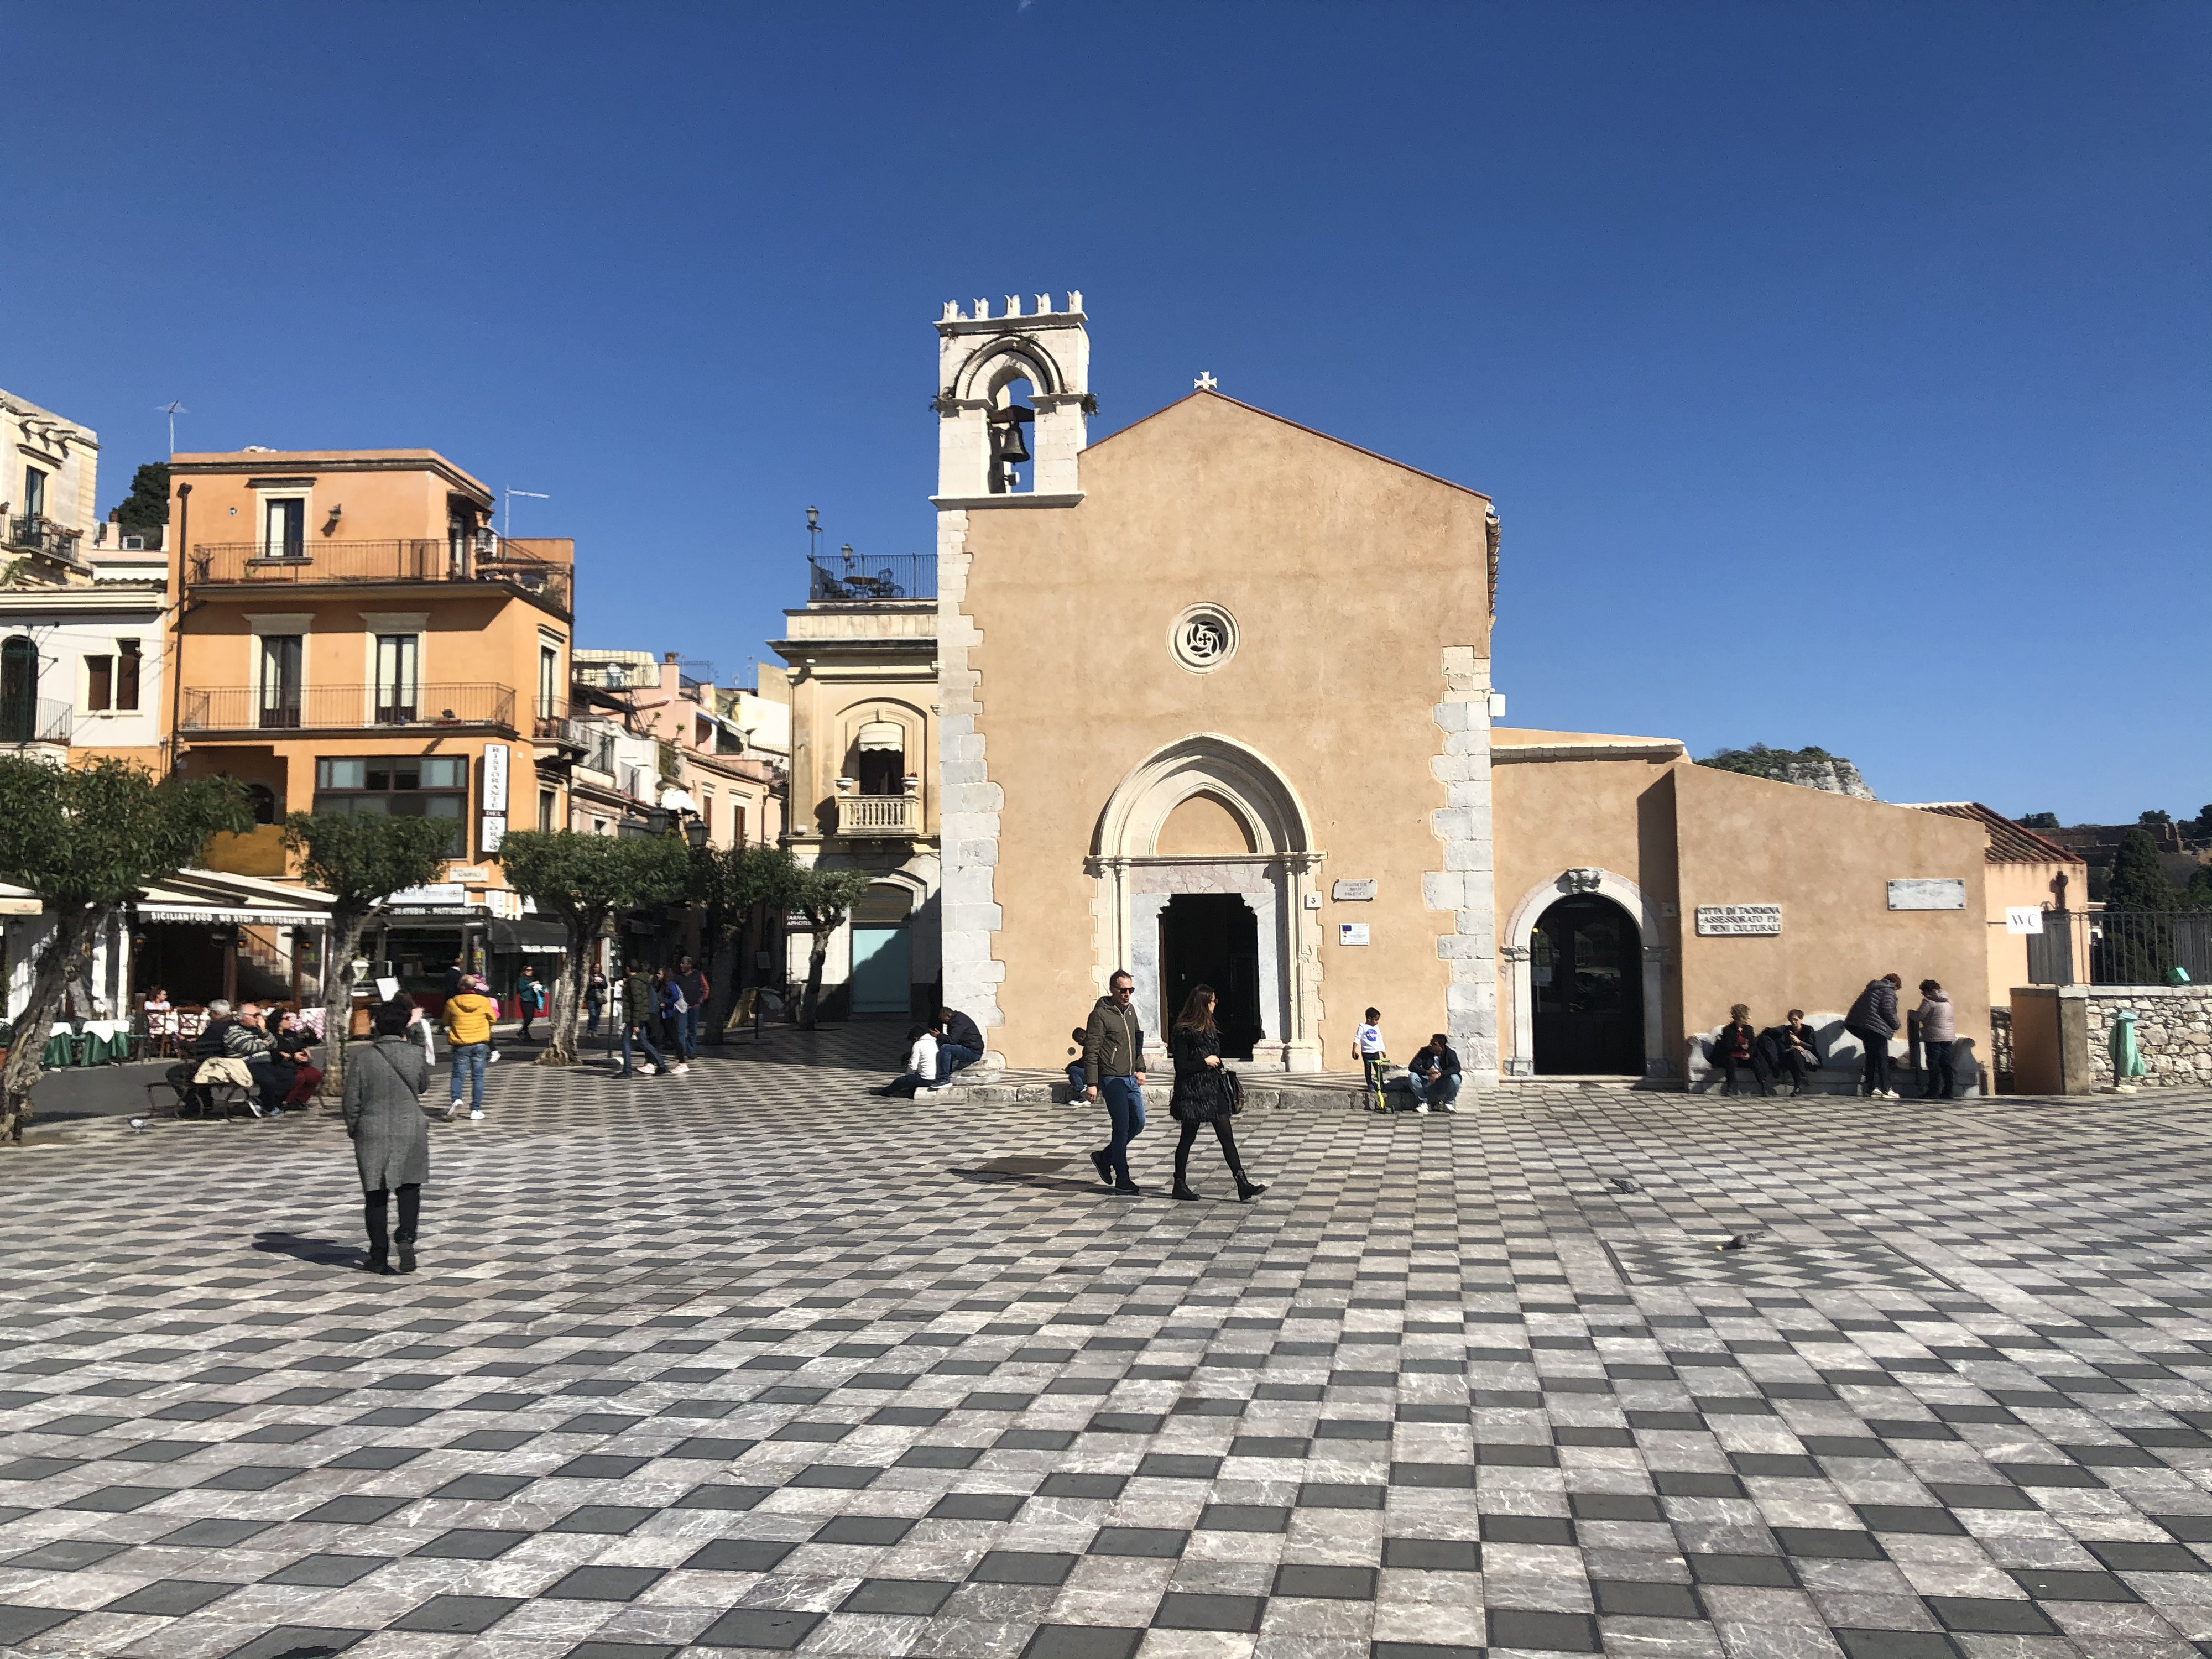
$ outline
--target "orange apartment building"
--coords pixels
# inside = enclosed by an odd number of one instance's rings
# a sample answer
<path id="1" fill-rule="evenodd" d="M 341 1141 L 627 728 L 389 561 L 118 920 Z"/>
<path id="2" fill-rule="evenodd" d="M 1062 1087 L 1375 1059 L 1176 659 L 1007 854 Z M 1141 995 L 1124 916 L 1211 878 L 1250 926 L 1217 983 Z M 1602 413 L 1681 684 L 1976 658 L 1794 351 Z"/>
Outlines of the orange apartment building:
<path id="1" fill-rule="evenodd" d="M 278 828 L 287 811 L 392 813 L 429 817 L 447 828 L 449 859 L 441 882 L 404 896 L 363 951 L 410 993 L 441 994 L 445 968 L 459 954 L 504 990 L 530 953 L 558 943 L 557 926 L 526 915 L 501 873 L 497 848 L 507 829 L 565 826 L 569 768 L 583 751 L 583 736 L 568 714 L 574 544 L 565 538 L 505 538 L 495 532 L 492 490 L 435 452 L 422 450 L 184 453 L 173 458 L 169 577 L 173 662 L 160 728 L 174 768 L 237 778 L 251 790 L 263 828 L 212 850 L 210 863 L 240 875 L 291 878 Z M 307 932 L 271 942 L 278 957 L 316 949 Z M 137 977 L 179 979 L 154 951 Z M 320 963 L 284 961 L 295 980 L 319 981 Z"/>

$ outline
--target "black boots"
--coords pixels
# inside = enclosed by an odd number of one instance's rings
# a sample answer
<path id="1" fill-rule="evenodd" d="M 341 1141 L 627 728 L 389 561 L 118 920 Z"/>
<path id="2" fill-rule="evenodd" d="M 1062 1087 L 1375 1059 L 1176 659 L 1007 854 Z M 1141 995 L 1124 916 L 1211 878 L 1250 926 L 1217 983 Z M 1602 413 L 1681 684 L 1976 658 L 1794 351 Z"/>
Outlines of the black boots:
<path id="1" fill-rule="evenodd" d="M 1115 1183 L 1109 1153 L 1105 1149 L 1093 1151 L 1090 1156 L 1102 1184 L 1111 1186 Z"/>
<path id="2" fill-rule="evenodd" d="M 1199 1200 L 1201 1196 L 1179 1178 L 1176 1182 L 1170 1194 L 1174 1200 L 1188 1201 Z"/>
<path id="3" fill-rule="evenodd" d="M 415 1241 L 412 1237 L 402 1236 L 393 1240 L 398 1250 L 398 1272 L 402 1274 L 413 1273 L 417 1269 L 415 1251 Z"/>
<path id="4" fill-rule="evenodd" d="M 1240 1202 L 1248 1202 L 1266 1192 L 1267 1188 L 1267 1185 L 1251 1182 L 1242 1172 L 1238 1171 L 1237 1175 L 1238 1199 Z"/>
<path id="5" fill-rule="evenodd" d="M 367 1255 L 358 1265 L 362 1271 L 382 1276 L 391 1276 L 396 1273 L 389 1261 L 387 1246 L 373 1243 Z"/>

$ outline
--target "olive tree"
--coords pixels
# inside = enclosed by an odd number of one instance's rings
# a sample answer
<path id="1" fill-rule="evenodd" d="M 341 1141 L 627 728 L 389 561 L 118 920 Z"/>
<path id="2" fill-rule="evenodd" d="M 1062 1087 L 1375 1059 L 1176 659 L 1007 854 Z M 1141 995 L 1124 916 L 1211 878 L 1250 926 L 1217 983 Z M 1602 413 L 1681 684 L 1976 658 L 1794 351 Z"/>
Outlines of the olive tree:
<path id="1" fill-rule="evenodd" d="M 586 950 L 617 911 L 667 902 L 684 893 L 690 873 L 688 847 L 675 836 L 609 836 L 564 830 L 548 831 L 510 831 L 501 840 L 499 854 L 509 885 L 535 901 L 540 913 L 558 918 L 565 928 L 567 956 L 553 989 L 549 1043 L 538 1063 L 568 1066 L 579 1060 L 578 1026 L 586 971 Z"/>
<path id="2" fill-rule="evenodd" d="M 447 830 L 441 822 L 426 817 L 294 812 L 284 821 L 283 844 L 300 858 L 301 874 L 333 898 L 323 979 L 325 1064 L 321 1094 L 328 1099 L 341 1093 L 354 988 L 354 964 L 367 924 L 390 894 L 428 884 L 436 878 L 448 854 Z"/>
<path id="3" fill-rule="evenodd" d="M 31 1115 L 30 1095 L 42 1072 L 44 1046 L 69 980 L 88 973 L 94 944 L 115 910 L 139 892 L 192 865 L 212 834 L 244 833 L 253 828 L 253 813 L 242 785 L 220 777 L 155 781 L 144 766 L 111 757 L 68 769 L 21 757 L 0 757 L 0 878 L 41 897 L 54 916 L 54 931 L 38 958 L 28 1002 L 20 1014 L 0 1076 L 0 1131 L 18 1142 Z"/>
<path id="4" fill-rule="evenodd" d="M 805 915 L 811 933 L 808 972 L 799 1012 L 801 1024 L 811 1030 L 817 1024 L 821 982 L 830 938 L 865 895 L 872 880 L 866 871 L 824 869 L 814 866 L 794 866 L 785 899 L 786 905 Z"/>

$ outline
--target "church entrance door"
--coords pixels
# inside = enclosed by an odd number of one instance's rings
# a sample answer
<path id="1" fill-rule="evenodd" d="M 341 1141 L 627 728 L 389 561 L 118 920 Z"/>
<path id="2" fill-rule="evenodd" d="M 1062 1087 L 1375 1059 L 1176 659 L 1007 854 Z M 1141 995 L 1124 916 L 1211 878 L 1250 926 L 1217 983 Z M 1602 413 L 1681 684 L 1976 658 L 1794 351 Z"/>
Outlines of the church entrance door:
<path id="1" fill-rule="evenodd" d="M 1607 898 L 1586 895 L 1561 900 L 1546 909 L 1531 939 L 1530 964 L 1534 1073 L 1539 1075 L 1643 1074 L 1644 1066 L 1642 956 L 1640 929 L 1625 910 Z"/>
<path id="2" fill-rule="evenodd" d="M 1264 1034 L 1260 1012 L 1257 917 L 1243 898 L 1234 894 L 1176 894 L 1160 913 L 1161 981 L 1166 1006 L 1161 1018 L 1160 1042 L 1164 1048 L 1168 1028 L 1195 985 L 1208 984 L 1218 993 L 1215 1016 L 1225 1057 L 1251 1060 L 1254 1042 Z"/>

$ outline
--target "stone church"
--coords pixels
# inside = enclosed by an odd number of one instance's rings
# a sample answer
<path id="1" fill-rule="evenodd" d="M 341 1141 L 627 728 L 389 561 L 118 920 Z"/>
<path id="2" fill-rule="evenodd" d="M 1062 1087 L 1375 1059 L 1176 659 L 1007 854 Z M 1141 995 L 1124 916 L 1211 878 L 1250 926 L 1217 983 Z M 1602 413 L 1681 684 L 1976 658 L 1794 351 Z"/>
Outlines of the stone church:
<path id="1" fill-rule="evenodd" d="M 1988 1033 L 1984 827 L 1972 821 L 1695 767 L 1673 739 L 1509 728 L 1490 675 L 1500 524 L 1488 496 L 1206 388 L 1090 444 L 1089 345 L 1081 296 L 945 307 L 939 328 L 938 632 L 943 1000 L 975 1016 L 1002 1064 L 1054 1066 L 1114 969 L 1127 967 L 1149 1028 L 1161 1030 L 1193 983 L 1216 986 L 1229 1049 L 1255 1070 L 1354 1070 L 1353 1029 L 1371 1005 L 1400 1061 L 1436 1030 L 1449 1031 L 1475 1087 L 1512 1075 L 1628 1075 L 1678 1087 L 1705 1075 L 1700 1042 L 1741 1000 L 1763 1026 L 1796 1006 L 1832 1023 L 1868 979 L 1889 971 L 1952 987 L 1962 1037 Z"/>

